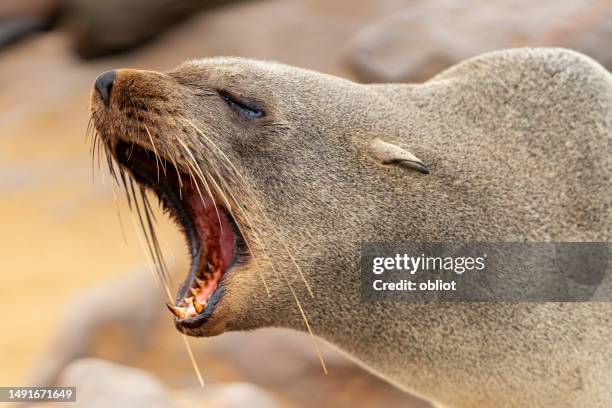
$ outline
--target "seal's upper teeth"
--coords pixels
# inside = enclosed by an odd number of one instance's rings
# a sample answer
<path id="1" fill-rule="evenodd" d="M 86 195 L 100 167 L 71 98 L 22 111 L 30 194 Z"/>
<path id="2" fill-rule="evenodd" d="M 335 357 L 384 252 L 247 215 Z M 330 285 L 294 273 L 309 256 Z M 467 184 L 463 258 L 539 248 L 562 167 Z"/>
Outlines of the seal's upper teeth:
<path id="1" fill-rule="evenodd" d="M 190 290 L 190 292 L 194 297 L 194 298 L 198 295 L 199 291 L 196 289 L 192 287 L 188 290 Z"/>
<path id="2" fill-rule="evenodd" d="M 204 287 L 206 283 L 207 282 L 203 280 L 196 277 L 196 282 L 199 287 Z"/>

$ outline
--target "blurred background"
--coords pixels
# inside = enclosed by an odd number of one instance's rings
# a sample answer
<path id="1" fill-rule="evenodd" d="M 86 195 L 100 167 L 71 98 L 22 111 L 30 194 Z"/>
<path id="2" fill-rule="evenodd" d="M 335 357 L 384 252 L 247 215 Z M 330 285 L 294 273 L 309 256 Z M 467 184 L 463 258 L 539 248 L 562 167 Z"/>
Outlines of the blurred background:
<path id="1" fill-rule="evenodd" d="M 107 175 L 100 171 L 93 172 L 89 145 L 85 142 L 89 92 L 98 73 L 124 67 L 158 70 L 170 69 L 187 59 L 228 55 L 274 60 L 365 82 L 421 82 L 458 61 L 495 49 L 528 46 L 562 46 L 583 52 L 612 70 L 612 2 L 608 0 L 502 0 L 426 1 L 374 0 L 5 0 L 0 3 L 0 239 L 1 276 L 0 317 L 0 385 L 56 384 L 77 385 L 81 406 L 118 406 L 129 395 L 130 406 L 291 407 L 325 406 L 342 407 L 371 406 L 424 407 L 428 405 L 391 387 L 356 365 L 330 346 L 323 348 L 330 374 L 324 375 L 308 339 L 299 333 L 275 329 L 226 334 L 218 338 L 189 340 L 207 385 L 200 389 L 183 342 L 167 314 L 124 202 L 117 203 L 125 233 L 121 230 Z M 186 249 L 177 230 L 159 216 L 170 263 L 179 281 L 187 267 Z"/>

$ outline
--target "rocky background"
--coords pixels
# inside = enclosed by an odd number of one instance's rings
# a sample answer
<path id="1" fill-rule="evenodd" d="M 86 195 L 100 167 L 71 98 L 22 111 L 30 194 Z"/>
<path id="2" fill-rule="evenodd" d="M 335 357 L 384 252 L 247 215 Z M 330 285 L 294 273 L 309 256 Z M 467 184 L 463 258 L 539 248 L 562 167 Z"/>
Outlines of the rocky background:
<path id="1" fill-rule="evenodd" d="M 119 202 L 127 243 L 123 240 L 109 186 L 102 171 L 93 175 L 88 146 L 84 140 L 88 117 L 88 95 L 98 72 L 123 67 L 166 70 L 186 59 L 220 55 L 235 55 L 279 61 L 366 82 L 420 82 L 464 58 L 496 49 L 520 46 L 561 46 L 577 49 L 612 69 L 612 3 L 608 0 L 483 1 L 311 0 L 208 1 L 204 0 L 24 0 L 0 3 L 0 233 L 1 284 L 0 385 L 54 384 L 77 385 L 80 407 L 188 407 L 192 406 L 221 407 L 372 407 L 424 407 L 428 405 L 397 390 L 362 369 L 330 346 L 323 348 L 330 375 L 323 374 L 308 338 L 298 333 L 276 329 L 226 334 L 217 338 L 189 340 L 207 385 L 200 389 L 182 340 L 168 317 L 123 202 Z M 161 228 L 178 280 L 187 266 L 186 250 L 179 234 L 170 223 L 162 222 Z"/>

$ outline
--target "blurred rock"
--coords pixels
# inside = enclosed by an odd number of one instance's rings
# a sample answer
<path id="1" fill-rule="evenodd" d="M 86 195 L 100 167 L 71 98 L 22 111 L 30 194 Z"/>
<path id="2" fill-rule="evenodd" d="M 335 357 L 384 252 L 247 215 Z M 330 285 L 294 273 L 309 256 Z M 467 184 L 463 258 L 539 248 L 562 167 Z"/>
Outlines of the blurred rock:
<path id="1" fill-rule="evenodd" d="M 181 390 L 178 395 L 178 399 L 187 406 L 192 407 L 212 407 L 235 408 L 247 407 L 250 408 L 274 408 L 280 406 L 274 398 L 261 388 L 249 383 L 214 383 L 207 384 L 203 387 L 192 388 L 187 390 Z"/>
<path id="2" fill-rule="evenodd" d="M 242 407 L 257 408 L 275 408 L 279 406 L 275 399 L 262 389 L 251 384 L 245 383 L 219 383 L 207 384 L 203 387 L 180 390 L 172 390 L 167 387 L 158 379 L 146 371 L 94 358 L 88 358 L 75 361 L 66 367 L 60 376 L 59 385 L 64 386 L 75 386 L 77 391 L 77 402 L 65 405 L 72 407 L 101 408 L 132 408 L 137 407 L 158 408 L 185 408 L 199 406 L 210 408 L 238 408 Z"/>
<path id="3" fill-rule="evenodd" d="M 448 0 L 433 0 L 410 8 L 382 19 L 365 28 L 350 41 L 346 54 L 347 63 L 360 80 L 366 82 L 420 82 L 426 80 L 441 70 L 467 58 L 496 49 L 527 46 L 558 46 L 572 48 L 591 56 L 607 67 L 612 67 L 612 2 L 604 0 L 595 1 L 581 0 L 547 0 L 535 3 L 527 0 L 487 2 L 483 0 L 471 0 L 463 2 Z"/>
<path id="4" fill-rule="evenodd" d="M 62 0 L 24 0 L 17 2 L 4 2 L 0 3 L 0 49 L 21 39 L 34 32 L 50 28 L 53 24 L 59 14 Z"/>
<path id="5" fill-rule="evenodd" d="M 91 58 L 128 50 L 144 43 L 162 32 L 202 10 L 214 7 L 235 3 L 239 0 L 77 0 L 66 0 L 65 14 L 62 18 L 64 27 L 72 41 L 75 50 L 81 57 Z"/>
<path id="6" fill-rule="evenodd" d="M 609 70 L 612 70 L 612 3 L 608 0 L 596 0 L 583 7 L 567 19 L 554 24 L 542 35 L 533 39 L 533 43 L 542 45 L 561 46 L 577 50 L 590 56 L 596 60 Z"/>
<path id="7" fill-rule="evenodd" d="M 48 386 L 56 383 L 58 375 L 63 368 L 75 359 L 95 355 L 100 343 L 99 338 L 105 336 L 115 343 L 113 350 L 120 350 L 120 355 L 135 353 L 149 341 L 154 340 L 146 335 L 152 333 L 152 327 L 161 317 L 162 293 L 156 285 L 151 272 L 144 266 L 142 270 L 129 274 L 117 280 L 93 289 L 87 290 L 80 296 L 67 304 L 65 315 L 59 331 L 60 335 L 52 341 L 43 357 L 35 364 L 30 376 L 29 383 L 33 385 Z"/>
<path id="8" fill-rule="evenodd" d="M 93 408 L 106 408 L 110 407 L 117 408 L 147 407 L 152 408 L 179 408 L 181 405 L 166 387 L 157 379 L 144 371 L 120 365 L 97 359 L 81 359 L 72 363 L 62 372 L 59 383 L 63 386 L 75 386 L 77 391 L 77 402 L 69 405 L 71 406 Z"/>

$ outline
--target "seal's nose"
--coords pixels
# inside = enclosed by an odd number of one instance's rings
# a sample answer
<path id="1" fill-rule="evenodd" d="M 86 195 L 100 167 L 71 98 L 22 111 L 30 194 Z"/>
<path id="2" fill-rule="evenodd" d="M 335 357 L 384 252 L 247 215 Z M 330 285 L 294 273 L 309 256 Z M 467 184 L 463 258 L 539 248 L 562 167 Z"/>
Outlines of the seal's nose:
<path id="1" fill-rule="evenodd" d="M 116 76 L 116 71 L 107 71 L 98 76 L 95 82 L 95 87 L 100 95 L 104 102 L 105 106 L 109 107 L 110 95 L 113 85 L 114 80 Z"/>

